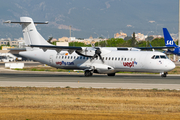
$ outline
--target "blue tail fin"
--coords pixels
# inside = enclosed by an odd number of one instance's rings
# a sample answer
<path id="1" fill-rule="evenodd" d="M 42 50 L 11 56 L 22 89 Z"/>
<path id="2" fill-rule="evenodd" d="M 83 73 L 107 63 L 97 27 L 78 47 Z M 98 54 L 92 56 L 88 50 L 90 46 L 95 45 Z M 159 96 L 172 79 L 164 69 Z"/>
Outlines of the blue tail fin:
<path id="1" fill-rule="evenodd" d="M 177 46 L 174 42 L 172 38 L 167 29 L 168 28 L 163 28 L 163 31 L 165 44 L 167 47 L 173 46 Z"/>

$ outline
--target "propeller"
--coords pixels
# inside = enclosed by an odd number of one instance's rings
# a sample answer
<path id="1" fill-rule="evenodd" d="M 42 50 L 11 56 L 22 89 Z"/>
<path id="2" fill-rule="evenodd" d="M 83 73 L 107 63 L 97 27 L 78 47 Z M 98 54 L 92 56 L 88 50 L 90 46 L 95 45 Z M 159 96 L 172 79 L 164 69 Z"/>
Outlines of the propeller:
<path id="1" fill-rule="evenodd" d="M 49 43 L 51 43 L 51 39 L 52 41 L 53 37 L 48 37 L 50 38 L 46 41 Z"/>
<path id="2" fill-rule="evenodd" d="M 96 49 L 95 52 L 94 56 L 91 57 L 91 61 L 95 58 L 99 57 L 104 64 L 104 61 L 101 55 L 101 51 L 100 48 L 94 48 Z"/>

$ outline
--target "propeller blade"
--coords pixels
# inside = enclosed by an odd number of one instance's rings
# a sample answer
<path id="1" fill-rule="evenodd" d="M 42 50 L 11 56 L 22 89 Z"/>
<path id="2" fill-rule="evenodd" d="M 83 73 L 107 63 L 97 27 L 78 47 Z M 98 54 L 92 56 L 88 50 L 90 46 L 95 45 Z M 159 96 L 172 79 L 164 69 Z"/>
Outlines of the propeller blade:
<path id="1" fill-rule="evenodd" d="M 99 57 L 104 64 L 104 61 L 101 55 L 99 54 L 98 53 Z"/>
<path id="2" fill-rule="evenodd" d="M 104 63 L 103 59 L 101 55 L 101 50 L 98 48 L 96 48 L 94 56 L 91 58 L 91 61 L 95 58 L 99 57 L 102 62 Z"/>

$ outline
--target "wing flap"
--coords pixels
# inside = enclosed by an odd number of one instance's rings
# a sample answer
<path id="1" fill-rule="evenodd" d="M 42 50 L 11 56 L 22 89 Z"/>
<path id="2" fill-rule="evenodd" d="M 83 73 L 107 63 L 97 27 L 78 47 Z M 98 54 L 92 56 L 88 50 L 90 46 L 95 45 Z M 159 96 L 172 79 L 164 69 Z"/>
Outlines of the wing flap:
<path id="1" fill-rule="evenodd" d="M 50 45 L 52 46 L 46 45 L 30 45 L 30 47 L 37 47 L 43 49 L 44 52 L 48 50 L 48 49 L 55 50 L 57 50 L 55 51 L 59 53 L 63 50 L 67 50 L 71 55 L 74 51 L 82 51 L 82 47 L 76 47 L 62 46 L 58 46 Z"/>
<path id="2" fill-rule="evenodd" d="M 174 46 L 170 46 L 166 47 L 167 46 L 164 46 L 160 47 L 137 47 L 137 48 L 142 50 L 146 50 L 159 49 L 171 49 L 176 48 Z"/>

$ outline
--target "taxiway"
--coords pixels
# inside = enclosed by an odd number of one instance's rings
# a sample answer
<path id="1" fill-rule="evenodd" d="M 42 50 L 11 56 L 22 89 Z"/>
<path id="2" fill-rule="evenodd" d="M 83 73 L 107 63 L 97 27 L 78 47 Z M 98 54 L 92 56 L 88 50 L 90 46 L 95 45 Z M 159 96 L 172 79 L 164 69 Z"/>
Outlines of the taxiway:
<path id="1" fill-rule="evenodd" d="M 74 72 L 70 73 L 60 72 L 43 72 L 23 71 L 7 70 L 1 68 L 0 71 L 0 87 L 52 87 L 67 87 L 78 88 L 82 87 L 87 88 L 112 88 L 133 89 L 173 89 L 180 90 L 180 76 L 178 75 L 169 75 L 165 78 L 161 78 L 160 75 L 148 74 L 117 74 L 117 75 L 113 77 L 109 77 L 106 75 L 101 75 L 95 74 L 91 77 L 84 77 L 84 73 L 78 73 Z"/>

